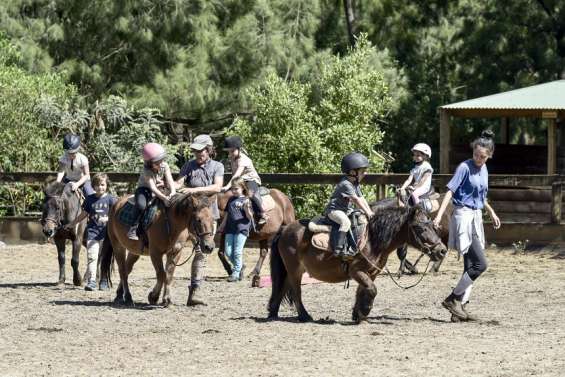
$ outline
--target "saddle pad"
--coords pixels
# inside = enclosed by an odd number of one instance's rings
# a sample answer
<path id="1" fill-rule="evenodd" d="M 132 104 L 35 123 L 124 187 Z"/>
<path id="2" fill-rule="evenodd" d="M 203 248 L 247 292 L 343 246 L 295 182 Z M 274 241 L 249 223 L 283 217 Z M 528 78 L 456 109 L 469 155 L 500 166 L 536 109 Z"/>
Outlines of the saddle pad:
<path id="1" fill-rule="evenodd" d="M 322 232 L 320 233 L 316 233 L 312 236 L 311 243 L 313 247 L 326 252 L 332 252 L 330 245 L 330 233 Z M 362 250 L 367 245 L 368 237 L 368 227 L 365 227 L 360 239 L 358 246 L 359 250 Z"/>
<path id="2" fill-rule="evenodd" d="M 128 200 L 126 203 L 120 210 L 118 214 L 118 219 L 123 225 L 130 226 L 134 225 L 136 219 L 134 217 L 134 205 Z M 144 229 L 148 229 L 152 222 L 157 212 L 157 205 L 152 205 L 144 212 L 141 224 Z"/>
<path id="3" fill-rule="evenodd" d="M 262 203 L 263 211 L 266 212 L 267 212 L 275 208 L 276 204 L 274 200 L 271 195 L 267 195 L 269 196 L 262 196 Z"/>

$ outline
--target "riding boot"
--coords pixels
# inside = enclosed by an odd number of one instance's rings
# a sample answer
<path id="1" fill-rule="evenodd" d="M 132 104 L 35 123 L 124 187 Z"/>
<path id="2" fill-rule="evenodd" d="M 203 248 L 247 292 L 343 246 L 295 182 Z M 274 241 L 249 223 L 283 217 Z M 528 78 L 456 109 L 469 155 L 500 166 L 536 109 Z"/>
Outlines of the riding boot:
<path id="1" fill-rule="evenodd" d="M 334 254 L 335 256 L 339 256 L 344 255 L 347 244 L 347 232 L 343 232 L 339 231 L 337 236 L 336 243 L 334 249 Z"/>
<path id="2" fill-rule="evenodd" d="M 189 294 L 187 302 L 187 306 L 207 305 L 206 304 L 203 300 L 198 298 L 199 297 L 198 293 L 199 287 L 195 286 L 190 286 L 189 289 Z"/>
<path id="3" fill-rule="evenodd" d="M 137 233 L 138 223 L 134 223 L 130 228 L 127 234 L 128 239 L 133 240 L 139 240 Z"/>
<path id="4" fill-rule="evenodd" d="M 458 298 L 452 293 L 442 302 L 442 306 L 452 313 L 451 314 L 455 316 L 462 321 L 466 321 L 468 317 L 467 313 L 464 310 L 460 298 Z"/>

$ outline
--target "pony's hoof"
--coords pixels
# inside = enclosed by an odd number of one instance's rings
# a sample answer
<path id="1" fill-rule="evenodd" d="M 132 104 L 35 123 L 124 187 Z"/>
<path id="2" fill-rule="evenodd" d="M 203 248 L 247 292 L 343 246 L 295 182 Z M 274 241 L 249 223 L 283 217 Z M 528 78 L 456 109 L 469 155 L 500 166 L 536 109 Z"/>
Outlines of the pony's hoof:
<path id="1" fill-rule="evenodd" d="M 298 316 L 298 320 L 303 323 L 312 322 L 313 320 L 313 318 L 308 314 L 304 315 L 300 315 Z"/>
<path id="2" fill-rule="evenodd" d="M 62 279 L 60 279 L 57 283 L 57 286 L 60 287 L 64 287 L 65 285 L 65 279 L 60 280 Z"/>
<path id="3" fill-rule="evenodd" d="M 260 276 L 256 274 L 257 275 L 252 275 L 252 280 L 251 287 L 257 288 L 260 287 Z"/>
<path id="4" fill-rule="evenodd" d="M 78 275 L 74 276 L 73 277 L 73 284 L 76 286 L 81 286 L 82 284 L 82 278 Z"/>
<path id="5" fill-rule="evenodd" d="M 162 304 L 163 307 L 165 308 L 172 304 L 172 300 L 169 298 L 165 298 L 167 299 L 163 299 Z"/>
<path id="6" fill-rule="evenodd" d="M 113 300 L 113 304 L 116 306 L 123 306 L 125 303 L 122 297 L 117 297 Z"/>
<path id="7" fill-rule="evenodd" d="M 148 301 L 150 305 L 156 305 L 157 302 L 159 297 L 157 294 L 157 296 L 152 293 L 154 292 L 150 292 L 148 296 Z"/>
<path id="8" fill-rule="evenodd" d="M 107 280 L 101 280 L 99 284 L 99 290 L 102 291 L 108 291 L 110 288 L 109 284 Z"/>

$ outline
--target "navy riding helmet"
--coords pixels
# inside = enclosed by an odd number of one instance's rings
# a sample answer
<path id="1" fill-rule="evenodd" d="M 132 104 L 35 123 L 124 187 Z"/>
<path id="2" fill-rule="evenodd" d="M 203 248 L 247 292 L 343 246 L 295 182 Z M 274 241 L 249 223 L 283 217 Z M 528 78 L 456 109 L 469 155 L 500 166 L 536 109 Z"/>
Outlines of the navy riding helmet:
<path id="1" fill-rule="evenodd" d="M 80 136 L 73 134 L 67 134 L 64 136 L 63 143 L 63 149 L 71 153 L 73 153 L 77 152 L 80 147 Z"/>
<path id="2" fill-rule="evenodd" d="M 235 148 L 239 149 L 242 147 L 243 143 L 240 137 L 238 136 L 230 136 L 225 139 L 224 144 L 224 149 L 228 149 Z"/>
<path id="3" fill-rule="evenodd" d="M 344 156 L 341 162 L 341 171 L 345 174 L 349 174 L 349 171 L 364 168 L 369 168 L 369 161 L 366 156 L 362 154 L 357 152 L 353 152 L 348 154 Z"/>

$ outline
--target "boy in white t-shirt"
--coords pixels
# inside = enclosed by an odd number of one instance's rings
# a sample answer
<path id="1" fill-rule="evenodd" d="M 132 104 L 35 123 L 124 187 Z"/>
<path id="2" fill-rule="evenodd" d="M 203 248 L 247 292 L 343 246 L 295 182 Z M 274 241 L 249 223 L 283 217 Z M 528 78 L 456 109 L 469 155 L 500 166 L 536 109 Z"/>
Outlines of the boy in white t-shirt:
<path id="1" fill-rule="evenodd" d="M 65 153 L 59 160 L 59 165 L 57 177 L 57 182 L 70 183 L 73 191 L 81 187 L 86 198 L 87 197 L 95 193 L 92 187 L 90 179 L 89 164 L 88 158 L 86 156 L 79 152 L 81 144 L 80 141 L 80 136 L 72 134 L 64 135 L 63 146 Z"/>
<path id="2" fill-rule="evenodd" d="M 419 198 L 429 192 L 431 188 L 433 169 L 428 161 L 431 157 L 431 149 L 426 143 L 418 143 L 412 148 L 414 167 L 410 170 L 410 174 L 408 178 L 404 183 L 399 190 L 402 197 L 406 197 L 407 193 L 408 188 L 410 192 L 409 204 L 416 205 L 420 202 Z"/>

